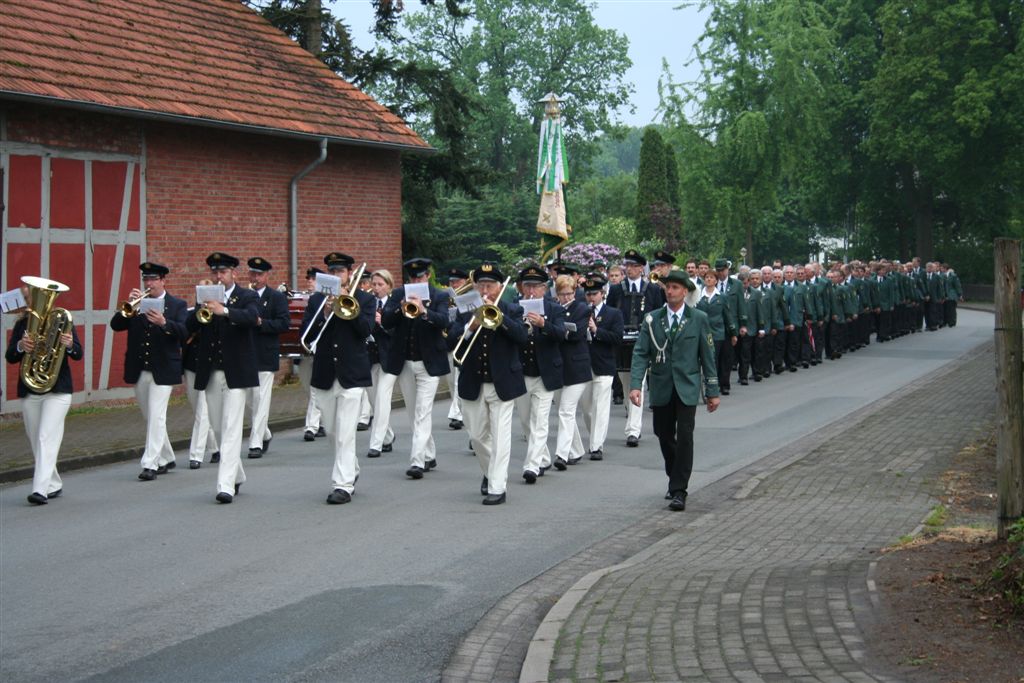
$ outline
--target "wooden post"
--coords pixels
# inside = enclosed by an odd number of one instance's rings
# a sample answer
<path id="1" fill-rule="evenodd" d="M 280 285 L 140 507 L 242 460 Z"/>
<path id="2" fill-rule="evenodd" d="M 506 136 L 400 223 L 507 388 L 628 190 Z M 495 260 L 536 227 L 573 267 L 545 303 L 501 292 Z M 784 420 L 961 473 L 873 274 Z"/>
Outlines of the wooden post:
<path id="1" fill-rule="evenodd" d="M 1020 240 L 997 238 L 994 244 L 995 270 L 995 347 L 997 403 L 996 407 L 998 523 L 998 537 L 1005 540 L 1008 535 L 1008 527 L 1024 515 L 1024 365 L 1021 360 L 1024 349 L 1024 336 L 1020 298 L 1020 267 L 1021 261 Z"/>

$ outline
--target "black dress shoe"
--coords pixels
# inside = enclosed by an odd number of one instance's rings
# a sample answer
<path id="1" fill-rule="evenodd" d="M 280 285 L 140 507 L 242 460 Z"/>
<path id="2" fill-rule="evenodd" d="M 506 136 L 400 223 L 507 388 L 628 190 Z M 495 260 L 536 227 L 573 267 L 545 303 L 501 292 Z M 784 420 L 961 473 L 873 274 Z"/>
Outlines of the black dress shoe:
<path id="1" fill-rule="evenodd" d="M 760 382 L 762 381 L 762 377 L 759 375 L 755 374 L 753 377 L 754 382 Z"/>
<path id="2" fill-rule="evenodd" d="M 595 461 L 599 461 L 603 460 L 603 453 L 601 449 L 596 450 L 591 452 L 589 458 L 590 460 Z"/>
<path id="3" fill-rule="evenodd" d="M 218 451 L 211 455 L 210 462 L 211 464 L 215 464 L 220 462 L 220 452 Z"/>
<path id="4" fill-rule="evenodd" d="M 165 472 L 168 471 L 172 470 L 176 468 L 176 461 L 170 461 L 164 466 Z"/>
<path id="5" fill-rule="evenodd" d="M 471 439 L 468 443 L 468 448 L 470 452 L 473 452 L 474 450 L 472 442 L 472 440 Z"/>
<path id="6" fill-rule="evenodd" d="M 416 466 L 412 466 L 406 471 L 406 475 L 412 479 L 416 479 L 417 480 L 422 478 L 424 473 L 423 467 Z"/>
<path id="7" fill-rule="evenodd" d="M 219 503 L 224 504 L 228 504 L 232 503 L 233 499 L 233 495 L 223 492 L 216 494 L 215 500 Z"/>
<path id="8" fill-rule="evenodd" d="M 346 491 L 342 489 L 334 489 L 331 494 L 330 493 L 325 501 L 329 504 L 335 505 L 349 503 L 351 500 L 351 495 Z"/>
<path id="9" fill-rule="evenodd" d="M 315 432 L 308 430 L 306 430 L 303 436 L 303 440 L 309 442 L 314 441 L 315 437 Z"/>
<path id="10" fill-rule="evenodd" d="M 42 494 L 37 492 L 33 492 L 27 496 L 27 500 L 30 504 L 37 505 L 43 505 L 47 504 L 47 497 Z"/>
<path id="11" fill-rule="evenodd" d="M 810 365 L 808 362 L 804 362 L 803 361 L 802 366 L 804 369 L 809 369 Z"/>
<path id="12" fill-rule="evenodd" d="M 670 510 L 677 511 L 684 511 L 686 507 L 686 494 L 675 494 L 672 498 L 668 506 Z"/>
<path id="13" fill-rule="evenodd" d="M 723 395 L 730 395 L 730 389 L 723 388 L 720 390 L 720 394 Z"/>
<path id="14" fill-rule="evenodd" d="M 392 443 L 384 444 L 382 445 L 381 452 L 383 452 L 388 453 L 393 451 L 393 441 Z"/>
<path id="15" fill-rule="evenodd" d="M 234 495 L 238 495 L 240 491 L 241 483 L 238 483 L 234 484 Z"/>
<path id="16" fill-rule="evenodd" d="M 567 468 L 567 461 L 560 457 L 556 457 L 554 463 L 554 467 L 559 471 L 565 471 Z"/>
<path id="17" fill-rule="evenodd" d="M 263 455 L 263 449 L 259 447 L 254 448 L 250 448 L 248 452 L 248 459 L 260 459 Z"/>
<path id="18" fill-rule="evenodd" d="M 272 440 L 273 439 L 267 439 L 262 442 L 262 451 L 265 455 L 269 450 L 269 446 Z"/>
<path id="19" fill-rule="evenodd" d="M 315 434 L 315 437 L 319 438 L 327 436 L 323 426 L 320 426 Z"/>
<path id="20" fill-rule="evenodd" d="M 480 485 L 480 493 L 485 496 L 488 495 L 488 481 L 487 477 L 483 477 L 482 481 Z"/>
<path id="21" fill-rule="evenodd" d="M 740 379 L 739 381 L 740 385 L 745 386 L 749 386 L 749 381 L 746 379 Z"/>
<path id="22" fill-rule="evenodd" d="M 788 370 L 789 370 L 789 372 L 793 373 L 798 371 L 798 368 L 795 366 L 790 366 Z"/>
<path id="23" fill-rule="evenodd" d="M 189 468 L 193 470 L 198 469 L 201 467 L 201 461 L 191 460 L 189 463 Z"/>
<path id="24" fill-rule="evenodd" d="M 497 505 L 505 503 L 506 499 L 506 493 L 502 493 L 500 494 L 488 494 L 483 500 L 481 504 L 490 506 L 493 505 Z"/>
<path id="25" fill-rule="evenodd" d="M 449 419 L 449 429 L 454 430 L 461 430 L 464 425 L 463 421 L 458 419 Z"/>
<path id="26" fill-rule="evenodd" d="M 165 465 L 163 465 L 158 467 L 154 472 L 158 475 L 166 474 L 168 471 L 168 467 Z"/>
<path id="27" fill-rule="evenodd" d="M 50 493 L 45 497 L 48 499 L 54 499 L 59 497 L 62 495 L 63 491 L 62 489 L 59 489 L 55 491 Z"/>
<path id="28" fill-rule="evenodd" d="M 370 426 L 369 423 L 363 423 L 361 422 L 357 424 L 357 431 L 365 431 L 369 430 Z"/>
<path id="29" fill-rule="evenodd" d="M 376 449 L 369 449 L 367 453 L 367 457 L 370 458 L 375 458 L 380 457 L 381 453 L 381 451 Z"/>
<path id="30" fill-rule="evenodd" d="M 545 473 L 549 468 L 550 470 L 550 466 L 543 466 L 539 468 L 538 477 L 543 477 Z"/>
<path id="31" fill-rule="evenodd" d="M 629 435 L 626 440 L 626 447 L 638 447 L 639 437 L 634 435 Z"/>
<path id="32" fill-rule="evenodd" d="M 527 484 L 533 484 L 537 481 L 538 475 L 532 471 L 527 470 L 523 472 L 523 478 Z"/>
<path id="33" fill-rule="evenodd" d="M 617 396 L 613 398 L 613 404 L 616 405 L 622 405 L 624 402 L 624 398 L 620 396 Z"/>
<path id="34" fill-rule="evenodd" d="M 667 491 L 664 497 L 665 500 L 671 500 L 673 496 L 672 495 L 670 491 Z"/>
<path id="35" fill-rule="evenodd" d="M 581 461 L 582 457 L 582 456 L 575 458 L 571 458 L 567 460 L 568 465 L 576 465 Z"/>
<path id="36" fill-rule="evenodd" d="M 154 481 L 157 477 L 157 470 L 145 468 L 138 476 L 138 479 L 145 481 Z"/>
<path id="37" fill-rule="evenodd" d="M 437 467 L 437 463 L 436 459 L 433 459 L 425 461 L 424 466 L 424 471 L 429 472 Z"/>

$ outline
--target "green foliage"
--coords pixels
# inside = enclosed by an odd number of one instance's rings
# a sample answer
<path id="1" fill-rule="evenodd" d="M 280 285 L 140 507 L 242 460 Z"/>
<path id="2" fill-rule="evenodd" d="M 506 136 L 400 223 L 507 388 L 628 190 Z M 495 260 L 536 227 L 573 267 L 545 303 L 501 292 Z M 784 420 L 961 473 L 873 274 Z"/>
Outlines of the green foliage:
<path id="1" fill-rule="evenodd" d="M 1013 611 L 1019 615 L 1024 614 L 1024 518 L 1020 518 L 1009 527 L 1007 552 L 1000 556 L 993 571 L 986 584 L 986 588 L 998 590 L 1005 597 Z"/>
<path id="2" fill-rule="evenodd" d="M 616 217 L 629 218 L 631 222 L 635 214 L 635 202 L 637 191 L 637 179 L 635 174 L 620 173 L 610 176 L 593 176 L 582 181 L 568 186 L 566 193 L 566 205 L 571 219 L 574 235 L 586 235 L 597 225 L 608 218 Z"/>
<path id="3" fill-rule="evenodd" d="M 652 220 L 651 211 L 656 206 L 669 203 L 668 180 L 666 170 L 666 161 L 665 144 L 656 126 L 648 126 L 644 131 L 640 152 L 638 173 L 635 217 L 638 233 L 645 238 L 652 238 L 656 236 L 656 228 Z"/>

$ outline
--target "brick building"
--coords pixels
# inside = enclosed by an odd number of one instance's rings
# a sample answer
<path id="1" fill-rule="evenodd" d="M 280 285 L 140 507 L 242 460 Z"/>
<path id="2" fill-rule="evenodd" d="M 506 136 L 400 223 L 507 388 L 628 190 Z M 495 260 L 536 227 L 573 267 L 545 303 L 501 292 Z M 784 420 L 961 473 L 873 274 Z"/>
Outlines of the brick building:
<path id="1" fill-rule="evenodd" d="M 337 248 L 368 262 L 370 268 L 401 269 L 400 154 L 430 150 L 428 145 L 393 114 L 341 78 L 237 0 L 5 0 L 0 5 L 0 155 L 3 239 L 0 288 L 16 288 L 22 275 L 43 275 L 71 286 L 56 304 L 72 311 L 78 333 L 87 350 L 85 362 L 73 364 L 77 402 L 130 396 L 121 379 L 125 335 L 111 335 L 107 321 L 138 280 L 140 261 L 156 260 L 172 268 L 168 290 L 191 301 L 196 281 L 208 274 L 203 258 L 214 250 L 245 258 L 260 255 L 274 264 L 273 280 L 293 284 L 307 266 L 320 264 L 324 254 Z M 14 392 L 18 368 L 4 363 L 0 373 L 0 413 L 20 410 Z M 9 315 L 0 319 L 5 344 L 14 321 Z"/>

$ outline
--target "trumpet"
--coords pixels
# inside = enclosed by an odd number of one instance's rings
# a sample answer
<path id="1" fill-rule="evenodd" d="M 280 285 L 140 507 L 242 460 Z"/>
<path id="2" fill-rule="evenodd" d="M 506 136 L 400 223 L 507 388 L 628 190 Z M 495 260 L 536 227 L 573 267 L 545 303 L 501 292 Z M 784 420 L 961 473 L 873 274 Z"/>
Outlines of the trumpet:
<path id="1" fill-rule="evenodd" d="M 656 284 L 660 282 L 661 277 L 658 272 L 651 272 L 649 276 L 649 282 Z"/>
<path id="2" fill-rule="evenodd" d="M 424 310 L 423 306 L 418 303 L 410 301 L 403 301 L 402 306 L 402 312 L 405 317 L 409 319 L 414 319 L 419 317 L 423 314 Z"/>
<path id="3" fill-rule="evenodd" d="M 461 337 L 453 351 L 453 360 L 458 366 L 463 364 L 476 340 L 483 329 L 495 330 L 503 324 L 503 314 L 498 305 L 512 278 L 507 277 L 492 304 L 486 304 L 478 308 L 474 314 L 474 318 L 479 325 L 463 348 L 466 337 Z"/>
<path id="4" fill-rule="evenodd" d="M 138 312 L 141 300 L 147 297 L 151 292 L 151 288 L 147 287 L 138 297 L 124 301 L 119 304 L 119 311 L 122 316 L 126 318 L 134 317 Z"/>
<path id="5" fill-rule="evenodd" d="M 203 324 L 209 324 L 213 319 L 214 315 L 211 309 L 204 303 L 202 305 L 196 308 L 196 316 L 198 321 Z"/>

